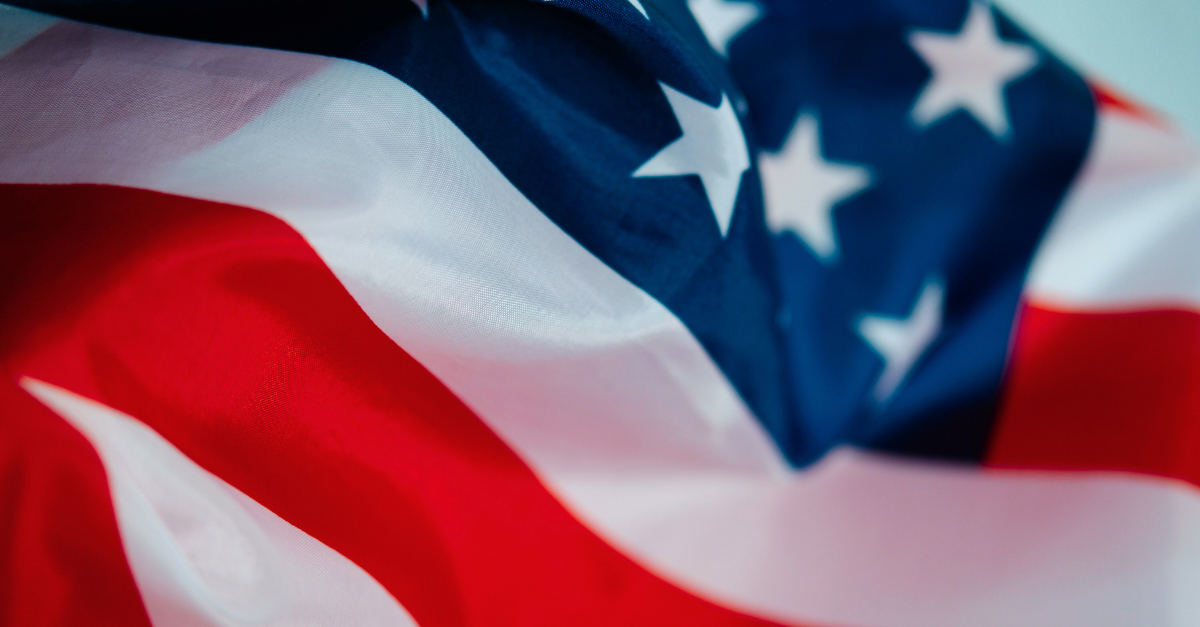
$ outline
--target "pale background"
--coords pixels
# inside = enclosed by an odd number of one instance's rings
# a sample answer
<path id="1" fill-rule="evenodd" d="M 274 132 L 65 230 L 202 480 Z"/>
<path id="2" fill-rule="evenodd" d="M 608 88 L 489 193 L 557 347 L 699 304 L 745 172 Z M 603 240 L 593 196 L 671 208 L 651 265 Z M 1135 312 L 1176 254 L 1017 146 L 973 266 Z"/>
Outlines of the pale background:
<path id="1" fill-rule="evenodd" d="M 996 4 L 1042 42 L 1087 76 L 1097 76 L 1127 95 L 1170 116 L 1194 138 L 1200 138 L 1200 0 L 995 0 Z"/>

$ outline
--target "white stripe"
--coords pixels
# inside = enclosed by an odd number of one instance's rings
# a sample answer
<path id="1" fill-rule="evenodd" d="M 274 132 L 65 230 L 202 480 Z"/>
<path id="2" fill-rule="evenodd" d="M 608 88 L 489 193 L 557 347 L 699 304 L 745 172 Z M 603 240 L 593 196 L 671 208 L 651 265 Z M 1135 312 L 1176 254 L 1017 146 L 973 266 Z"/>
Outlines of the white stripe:
<path id="1" fill-rule="evenodd" d="M 803 474 L 784 472 L 779 457 L 723 377 L 677 318 L 583 250 L 519 194 L 454 125 L 414 91 L 376 70 L 340 61 L 223 141 L 159 168 L 138 181 L 104 179 L 103 155 L 67 151 L 55 158 L 75 161 L 64 171 L 97 173 L 90 181 L 135 185 L 257 207 L 282 217 L 304 234 L 377 324 L 437 375 L 525 458 L 549 486 L 585 523 L 650 569 L 706 597 L 745 610 L 800 623 L 814 621 L 863 627 L 979 625 L 1173 625 L 1199 622 L 1200 500 L 1190 488 L 1152 479 L 992 473 L 950 466 L 903 464 L 843 451 Z M 31 175 L 0 166 L 0 179 Z M 246 50 L 241 60 L 252 65 L 256 51 Z"/>
<path id="2" fill-rule="evenodd" d="M 734 607 L 788 622 L 880 627 L 1200 625 L 1200 501 L 1192 488 L 1151 478 L 1073 474 L 999 472 L 917 462 L 904 462 L 843 449 L 786 482 L 699 473 L 602 473 L 558 479 L 623 549 L 674 580 Z"/>
<path id="3" fill-rule="evenodd" d="M 84 434 L 99 453 L 107 473 L 119 529 L 129 565 L 152 623 L 157 627 L 313 626 L 415 627 L 416 623 L 394 598 L 368 574 L 341 555 L 293 526 L 196 464 L 143 423 L 103 405 L 44 382 L 26 377 L 19 384 Z"/>
<path id="4" fill-rule="evenodd" d="M 1039 304 L 1065 310 L 1110 311 L 1179 308 L 1200 310 L 1200 151 L 1175 131 L 1129 115 L 1102 109 L 1098 118 L 1096 136 L 1085 168 L 1059 211 L 1036 255 L 1026 287 L 1028 297 Z"/>

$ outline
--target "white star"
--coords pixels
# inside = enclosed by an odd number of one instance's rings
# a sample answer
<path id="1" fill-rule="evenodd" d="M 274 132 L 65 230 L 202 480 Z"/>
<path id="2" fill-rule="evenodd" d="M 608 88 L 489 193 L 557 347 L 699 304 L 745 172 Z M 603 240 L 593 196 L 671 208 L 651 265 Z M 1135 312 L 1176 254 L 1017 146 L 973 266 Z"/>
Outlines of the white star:
<path id="1" fill-rule="evenodd" d="M 940 282 L 931 279 L 926 281 L 921 293 L 909 316 L 905 318 L 877 315 L 863 315 L 858 321 L 858 333 L 883 358 L 885 366 L 874 388 L 873 395 L 877 402 L 882 403 L 888 400 L 921 356 L 941 331 L 943 312 L 944 288 Z"/>
<path id="2" fill-rule="evenodd" d="M 838 250 L 832 217 L 834 206 L 844 199 L 861 191 L 870 185 L 870 174 L 867 168 L 827 161 L 822 157 L 817 118 L 810 114 L 802 114 L 793 127 L 781 151 L 776 154 L 761 153 L 758 161 L 764 189 L 767 223 L 774 233 L 791 230 L 804 241 L 823 263 L 828 263 L 834 259 Z"/>
<path id="3" fill-rule="evenodd" d="M 411 0 L 419 9 L 424 17 L 428 18 L 428 6 L 427 4 L 428 0 Z"/>
<path id="4" fill-rule="evenodd" d="M 1009 124 L 1003 93 L 1005 86 L 1038 65 L 1038 53 L 1030 46 L 1003 41 L 998 37 L 991 9 L 985 4 L 977 2 L 972 4 L 961 31 L 956 35 L 927 31 L 916 31 L 910 34 L 910 44 L 932 70 L 932 76 L 921 92 L 912 111 L 912 118 L 918 125 L 927 126 L 960 108 L 966 110 L 998 138 L 1008 134 Z"/>
<path id="5" fill-rule="evenodd" d="M 647 19 L 649 19 L 648 13 L 640 1 L 641 0 L 629 0 L 630 4 L 638 11 Z"/>
<path id="6" fill-rule="evenodd" d="M 688 7 L 713 48 L 723 56 L 727 56 L 728 43 L 732 38 L 761 16 L 761 11 L 758 5 L 752 2 L 724 0 L 688 0 Z"/>
<path id="7" fill-rule="evenodd" d="M 633 173 L 634 177 L 676 176 L 694 174 L 699 176 L 723 238 L 727 234 L 743 173 L 749 168 L 750 163 L 748 151 L 741 128 L 728 96 L 723 93 L 720 105 L 714 108 L 661 83 L 662 88 L 684 134 L 662 149 Z"/>

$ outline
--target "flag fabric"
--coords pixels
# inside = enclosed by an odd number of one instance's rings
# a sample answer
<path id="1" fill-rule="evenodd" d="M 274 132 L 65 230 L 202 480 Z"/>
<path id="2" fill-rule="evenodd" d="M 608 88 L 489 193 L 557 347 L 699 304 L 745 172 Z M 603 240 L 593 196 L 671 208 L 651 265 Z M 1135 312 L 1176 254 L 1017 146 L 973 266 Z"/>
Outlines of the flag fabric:
<path id="1" fill-rule="evenodd" d="M 1200 624 L 1200 190 L 1200 152 L 1165 119 L 1082 77 L 993 6 L 968 0 L 416 0 L 317 2 L 26 0 L 0 8 L 0 582 L 2 625 L 769 625 L 875 627 Z"/>

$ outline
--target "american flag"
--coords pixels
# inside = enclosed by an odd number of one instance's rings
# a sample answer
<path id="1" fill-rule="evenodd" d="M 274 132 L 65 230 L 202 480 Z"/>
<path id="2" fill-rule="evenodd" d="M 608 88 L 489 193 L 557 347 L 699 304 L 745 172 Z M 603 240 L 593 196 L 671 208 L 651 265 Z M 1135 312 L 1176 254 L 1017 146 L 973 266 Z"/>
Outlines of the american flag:
<path id="1" fill-rule="evenodd" d="M 0 576 L 0 625 L 286 626 L 769 625 L 861 627 L 1200 625 L 1200 151 L 1165 118 L 1078 74 L 996 8 L 980 0 L 255 0 L 22 0 L 0 7 Z"/>

